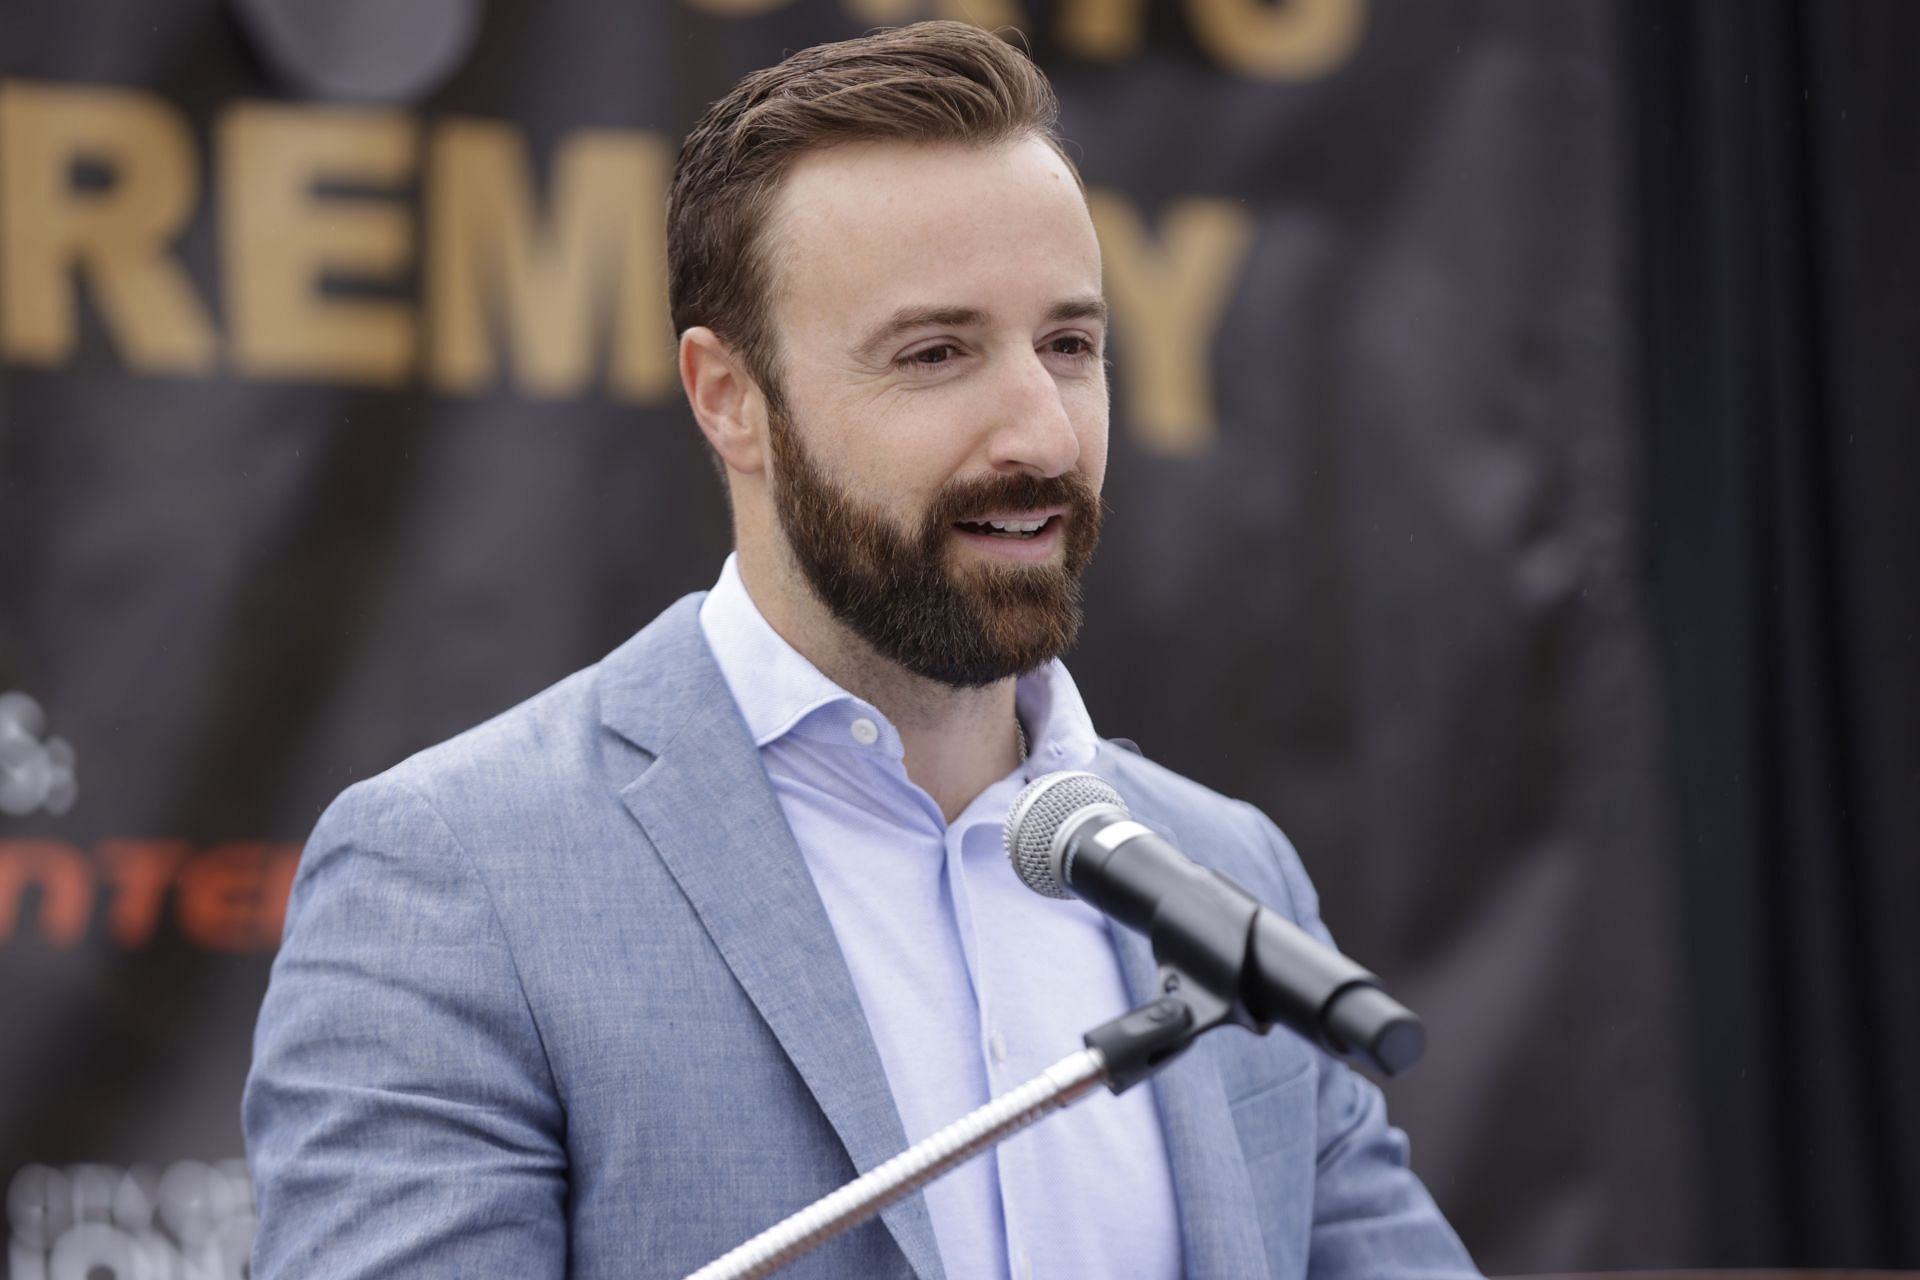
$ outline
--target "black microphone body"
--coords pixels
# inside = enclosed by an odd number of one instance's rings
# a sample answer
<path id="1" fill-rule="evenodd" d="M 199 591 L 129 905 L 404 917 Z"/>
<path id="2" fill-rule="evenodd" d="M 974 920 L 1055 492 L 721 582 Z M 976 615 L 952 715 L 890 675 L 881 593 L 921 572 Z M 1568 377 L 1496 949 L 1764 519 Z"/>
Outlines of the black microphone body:
<path id="1" fill-rule="evenodd" d="M 1054 774 L 1034 781 L 1014 804 L 1007 826 L 1008 851 L 1024 883 L 1049 896 L 1077 896 L 1123 924 L 1149 936 L 1160 963 L 1233 1005 L 1261 1029 L 1278 1022 L 1340 1056 L 1354 1057 L 1392 1075 L 1413 1064 L 1424 1050 L 1425 1034 L 1417 1017 L 1382 991 L 1377 977 L 1264 905 L 1230 879 L 1191 860 L 1170 842 L 1131 818 L 1116 792 L 1092 774 Z"/>

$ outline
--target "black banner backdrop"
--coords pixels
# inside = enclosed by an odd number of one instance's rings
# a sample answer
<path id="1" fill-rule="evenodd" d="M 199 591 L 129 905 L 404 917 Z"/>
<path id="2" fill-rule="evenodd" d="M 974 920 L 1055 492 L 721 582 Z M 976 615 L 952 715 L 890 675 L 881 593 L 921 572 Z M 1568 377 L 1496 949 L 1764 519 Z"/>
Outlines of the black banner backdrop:
<path id="1" fill-rule="evenodd" d="M 676 142 L 711 97 L 790 48 L 936 12 L 1020 28 L 1058 87 L 1106 250 L 1117 362 L 1110 532 L 1089 582 L 1089 631 L 1072 665 L 1102 730 L 1272 813 L 1302 848 L 1342 941 L 1431 1019 L 1430 1060 L 1389 1092 L 1423 1174 L 1488 1270 L 1546 1270 L 1703 1260 L 1701 1136 L 1684 1102 L 1679 876 L 1668 861 L 1659 686 L 1647 627 L 1630 334 L 1625 38 L 1604 2 L 686 0 L 299 4 L 298 0 L 102 0 L 0 9 L 0 888 L 0 1153 L 11 1277 L 240 1275 L 251 1222 L 236 1106 L 298 842 L 338 790 L 594 661 L 676 596 L 709 584 L 728 545 L 723 506 L 675 387 L 662 288 L 660 205 Z"/>

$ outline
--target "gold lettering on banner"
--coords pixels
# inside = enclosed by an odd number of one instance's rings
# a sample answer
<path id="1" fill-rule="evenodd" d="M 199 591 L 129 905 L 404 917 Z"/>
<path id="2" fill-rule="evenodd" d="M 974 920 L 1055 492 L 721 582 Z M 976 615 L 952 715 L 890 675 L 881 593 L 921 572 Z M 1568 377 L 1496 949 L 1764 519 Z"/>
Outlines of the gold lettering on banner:
<path id="1" fill-rule="evenodd" d="M 1250 75 L 1277 80 L 1302 80 L 1326 74 L 1345 61 L 1356 47 L 1364 25 L 1364 0 L 1224 0 L 1187 0 L 1190 23 L 1200 44 L 1221 66 Z"/>
<path id="2" fill-rule="evenodd" d="M 420 379 L 435 391 L 474 395 L 504 382 L 531 396 L 579 397 L 600 383 L 614 400 L 655 404 L 672 399 L 677 383 L 670 321 L 665 304 L 664 203 L 673 153 L 657 133 L 590 129 L 557 140 L 543 193 L 519 125 L 457 118 L 432 127 L 394 111 L 241 103 L 214 118 L 217 200 L 205 226 L 219 247 L 228 365 L 236 376 L 297 378 L 399 388 Z M 0 360 L 48 365 L 71 362 L 80 336 L 78 293 L 84 288 L 127 367 L 143 372 L 214 374 L 223 338 L 172 246 L 195 214 L 201 159 L 177 110 L 143 94 L 0 81 Z M 1106 251 L 1107 281 L 1122 347 L 1121 402 L 1142 446 L 1175 456 L 1206 450 L 1216 430 L 1207 355 L 1254 232 L 1245 207 L 1220 198 L 1182 197 L 1166 205 L 1153 232 L 1124 196 L 1099 190 L 1088 198 Z M 1064 0 L 1058 15 L 1092 45 L 1117 40 L 1140 11 L 1136 0 Z M 402 295 L 418 254 L 420 296 Z"/>
<path id="3" fill-rule="evenodd" d="M 1194 456 L 1212 447 L 1217 429 L 1209 363 L 1211 345 L 1254 237 L 1254 219 L 1238 202 L 1196 197 L 1173 201 L 1161 215 L 1161 234 L 1157 244 L 1124 196 L 1093 190 L 1089 203 L 1103 249 L 1106 289 L 1113 308 L 1116 335 L 1125 350 L 1120 367 L 1121 399 L 1132 434 L 1144 449 L 1173 456 Z"/>
<path id="4" fill-rule="evenodd" d="M 1142 41 L 1144 22 L 1144 0 L 1067 0 L 1058 18 L 1057 33 L 1064 48 L 1074 55 L 1094 60 L 1117 61 L 1138 54 Z"/>
<path id="5" fill-rule="evenodd" d="M 433 134 L 429 174 L 430 233 L 427 272 L 429 374 L 438 389 L 472 393 L 491 385 L 496 375 L 492 332 L 497 327 L 510 347 L 518 385 L 533 395 L 566 396 L 583 393 L 593 370 L 598 322 L 611 315 L 607 384 L 614 397 L 633 401 L 663 399 L 675 390 L 674 343 L 665 300 L 664 207 L 672 157 L 658 136 L 636 132 L 588 131 L 569 135 L 553 157 L 548 217 L 538 222 L 524 139 L 511 124 L 451 120 Z"/>
<path id="6" fill-rule="evenodd" d="M 414 223 L 406 202 L 398 196 L 323 194 L 318 185 L 391 188 L 404 183 L 414 172 L 417 128 L 405 115 L 374 110 L 297 108 L 251 104 L 230 109 L 218 123 L 225 296 L 234 366 L 245 374 L 397 386 L 406 381 L 415 363 L 415 325 L 411 306 L 396 300 L 328 295 L 321 288 L 326 277 L 393 284 L 411 261 Z"/>
<path id="7" fill-rule="evenodd" d="M 845 0 L 846 12 L 857 20 L 872 23 L 903 23 L 926 18 L 939 18 L 964 21 L 992 30 L 1008 27 L 1025 29 L 1026 18 L 1017 0 L 931 0 L 849 0 Z"/>
<path id="8" fill-rule="evenodd" d="M 152 96 L 125 90 L 58 87 L 10 80 L 0 84 L 0 344 L 10 360 L 51 365 L 71 359 L 78 340 L 75 285 L 85 280 L 107 331 L 129 365 L 146 372 L 207 373 L 216 359 L 217 334 L 184 269 L 168 250 L 197 207 L 198 158 L 187 127 L 176 110 Z M 106 180 L 98 190 L 76 185 L 76 166 L 95 164 Z"/>

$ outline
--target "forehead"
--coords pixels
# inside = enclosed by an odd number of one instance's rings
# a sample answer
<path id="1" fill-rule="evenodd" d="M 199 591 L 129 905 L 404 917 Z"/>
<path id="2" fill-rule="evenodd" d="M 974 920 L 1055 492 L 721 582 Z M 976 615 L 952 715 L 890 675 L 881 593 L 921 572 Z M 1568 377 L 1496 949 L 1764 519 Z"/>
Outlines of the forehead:
<path id="1" fill-rule="evenodd" d="M 968 307 L 1014 323 L 1043 314 L 1062 299 L 1095 296 L 1100 292 L 1100 254 L 1083 194 L 1063 160 L 1046 141 L 1031 138 L 990 146 L 863 143 L 826 148 L 799 158 L 783 183 L 769 223 L 773 313 L 787 345 L 858 329 L 875 317 L 909 307 Z"/>

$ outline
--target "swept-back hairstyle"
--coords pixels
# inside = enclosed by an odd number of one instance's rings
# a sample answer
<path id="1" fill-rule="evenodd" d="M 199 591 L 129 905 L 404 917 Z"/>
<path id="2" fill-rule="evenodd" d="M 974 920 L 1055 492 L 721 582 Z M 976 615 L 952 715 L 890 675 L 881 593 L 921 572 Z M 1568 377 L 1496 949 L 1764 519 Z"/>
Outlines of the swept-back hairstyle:
<path id="1" fill-rule="evenodd" d="M 1060 150 L 1054 130 L 1058 107 L 1050 85 L 1029 59 L 997 36 L 964 22 L 931 21 L 801 50 L 774 66 L 749 74 L 705 113 L 681 147 L 669 195 L 667 225 L 669 300 L 675 332 L 707 325 L 738 354 L 767 395 L 778 398 L 778 353 L 769 320 L 771 278 L 767 226 L 781 182 L 796 158 L 808 151 L 848 142 L 895 141 L 989 145 L 1037 136 Z"/>

